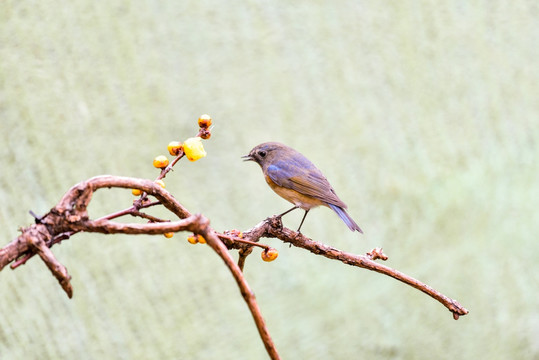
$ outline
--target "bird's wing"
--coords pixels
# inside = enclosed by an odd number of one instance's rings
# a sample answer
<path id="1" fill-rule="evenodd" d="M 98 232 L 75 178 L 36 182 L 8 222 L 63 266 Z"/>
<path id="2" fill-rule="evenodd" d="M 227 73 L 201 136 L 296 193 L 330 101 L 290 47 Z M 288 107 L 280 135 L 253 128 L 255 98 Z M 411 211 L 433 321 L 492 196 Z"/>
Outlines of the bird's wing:
<path id="1" fill-rule="evenodd" d="M 280 160 L 267 167 L 267 174 L 273 182 L 280 186 L 294 190 L 304 195 L 311 196 L 327 203 L 333 204 L 346 209 L 346 205 L 338 197 L 326 178 L 311 162 L 307 160 L 308 163 Z"/>

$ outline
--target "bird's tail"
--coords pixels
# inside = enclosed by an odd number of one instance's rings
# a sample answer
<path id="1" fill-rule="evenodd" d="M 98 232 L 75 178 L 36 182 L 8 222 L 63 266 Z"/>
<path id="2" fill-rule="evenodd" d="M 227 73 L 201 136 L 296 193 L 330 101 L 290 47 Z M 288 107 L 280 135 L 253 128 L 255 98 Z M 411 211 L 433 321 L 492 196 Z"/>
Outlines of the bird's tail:
<path id="1" fill-rule="evenodd" d="M 355 222 L 348 214 L 343 208 L 336 205 L 330 204 L 328 204 L 329 207 L 337 213 L 337 214 L 344 222 L 350 229 L 352 231 L 357 231 L 361 233 L 363 233 L 363 232 L 360 228 Z"/>

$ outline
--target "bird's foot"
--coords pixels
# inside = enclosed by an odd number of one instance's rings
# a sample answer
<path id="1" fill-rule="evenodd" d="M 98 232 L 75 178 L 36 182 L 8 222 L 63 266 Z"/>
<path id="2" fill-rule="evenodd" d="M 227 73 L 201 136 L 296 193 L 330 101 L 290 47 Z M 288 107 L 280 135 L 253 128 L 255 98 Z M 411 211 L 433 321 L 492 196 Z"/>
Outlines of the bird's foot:
<path id="1" fill-rule="evenodd" d="M 278 216 L 273 216 L 269 218 L 268 218 L 270 226 L 278 230 L 282 230 L 283 226 L 282 219 L 282 215 L 276 215 Z"/>

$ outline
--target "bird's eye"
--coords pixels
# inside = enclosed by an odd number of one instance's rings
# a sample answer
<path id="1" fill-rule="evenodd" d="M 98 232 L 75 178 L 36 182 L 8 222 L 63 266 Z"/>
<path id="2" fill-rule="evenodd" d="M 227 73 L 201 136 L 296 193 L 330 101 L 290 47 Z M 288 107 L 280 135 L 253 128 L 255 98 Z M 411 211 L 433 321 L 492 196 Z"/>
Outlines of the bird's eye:
<path id="1" fill-rule="evenodd" d="M 258 155 L 263 158 L 267 155 L 267 152 L 263 150 L 259 150 L 261 151 L 258 151 Z"/>

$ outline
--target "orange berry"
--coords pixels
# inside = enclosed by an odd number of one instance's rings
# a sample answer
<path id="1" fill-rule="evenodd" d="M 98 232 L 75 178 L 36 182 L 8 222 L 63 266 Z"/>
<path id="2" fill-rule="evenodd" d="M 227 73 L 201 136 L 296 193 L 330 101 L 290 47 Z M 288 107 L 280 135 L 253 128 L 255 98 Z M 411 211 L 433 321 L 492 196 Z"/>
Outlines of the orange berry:
<path id="1" fill-rule="evenodd" d="M 132 189 L 132 193 L 134 196 L 138 196 L 141 195 L 142 191 L 139 189 Z"/>
<path id="2" fill-rule="evenodd" d="M 153 166 L 157 168 L 164 168 L 169 164 L 169 160 L 164 155 L 160 155 L 156 157 L 155 157 L 153 161 Z"/>
<path id="3" fill-rule="evenodd" d="M 163 180 L 159 179 L 160 180 L 156 180 L 153 182 L 159 185 L 163 188 L 165 188 L 165 184 Z"/>
<path id="4" fill-rule="evenodd" d="M 198 234 L 197 235 L 193 234 L 192 233 L 187 239 L 189 243 L 193 244 L 202 243 L 200 244 L 205 244 L 206 242 L 205 238 L 202 236 Z"/>
<path id="5" fill-rule="evenodd" d="M 208 114 L 204 114 L 199 117 L 198 122 L 199 127 L 203 128 L 207 128 L 212 125 L 212 120 L 210 116 Z"/>
<path id="6" fill-rule="evenodd" d="M 181 142 L 177 141 L 172 141 L 168 144 L 167 149 L 172 156 L 177 156 L 180 152 L 182 150 L 182 146 Z"/>
<path id="7" fill-rule="evenodd" d="M 162 234 L 167 238 L 172 238 L 174 234 L 173 232 L 169 232 Z"/>
<path id="8" fill-rule="evenodd" d="M 261 257 L 263 261 L 268 262 L 270 262 L 276 259 L 278 256 L 279 255 L 277 250 L 273 248 L 267 248 L 261 253 Z"/>

